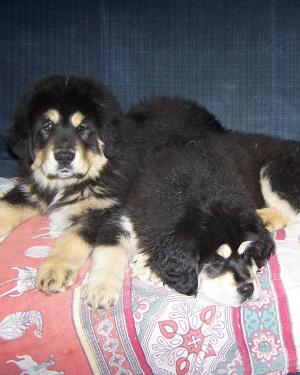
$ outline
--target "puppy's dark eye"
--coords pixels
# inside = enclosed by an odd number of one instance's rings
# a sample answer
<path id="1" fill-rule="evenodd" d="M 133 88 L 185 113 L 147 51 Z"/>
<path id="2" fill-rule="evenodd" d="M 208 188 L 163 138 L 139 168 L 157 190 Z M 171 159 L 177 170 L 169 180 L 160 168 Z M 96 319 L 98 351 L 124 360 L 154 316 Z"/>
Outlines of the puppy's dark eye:
<path id="1" fill-rule="evenodd" d="M 78 131 L 80 132 L 89 130 L 88 125 L 85 123 L 81 123 L 77 128 Z"/>
<path id="2" fill-rule="evenodd" d="M 83 122 L 76 128 L 78 135 L 82 141 L 87 141 L 92 133 L 91 129 L 87 123 Z"/>
<path id="3" fill-rule="evenodd" d="M 53 131 L 55 126 L 53 122 L 49 120 L 50 121 L 46 121 L 43 125 L 42 130 L 48 132 L 49 132 Z"/>

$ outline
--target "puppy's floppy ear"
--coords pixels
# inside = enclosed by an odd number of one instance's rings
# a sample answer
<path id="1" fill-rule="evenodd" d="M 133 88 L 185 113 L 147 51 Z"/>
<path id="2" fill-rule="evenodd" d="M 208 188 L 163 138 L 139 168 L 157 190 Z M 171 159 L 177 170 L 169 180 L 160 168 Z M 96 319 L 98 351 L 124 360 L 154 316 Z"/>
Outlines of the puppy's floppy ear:
<path id="1" fill-rule="evenodd" d="M 197 256 L 193 254 L 190 248 L 190 241 L 175 235 L 172 235 L 156 244 L 155 249 L 148 253 L 149 257 L 148 264 L 155 272 L 165 284 L 182 294 L 189 295 L 196 295 L 198 288 L 198 276 L 199 270 Z"/>
<path id="2" fill-rule="evenodd" d="M 149 265 L 157 274 L 165 284 L 174 289 L 178 292 L 185 295 L 196 295 L 198 288 L 198 266 L 195 257 L 183 251 L 175 251 L 167 253 L 160 252 L 157 257 L 153 257 L 149 259 Z"/>
<path id="3" fill-rule="evenodd" d="M 20 104 L 17 109 L 12 123 L 6 132 L 5 136 L 6 144 L 10 152 L 15 156 L 23 161 L 31 162 L 33 161 L 32 140 L 31 135 L 30 128 L 27 116 L 27 104 L 24 99 Z"/>
<path id="4" fill-rule="evenodd" d="M 104 153 L 107 158 L 112 158 L 121 150 L 121 126 L 124 120 L 124 116 L 119 103 L 117 99 L 108 87 L 104 86 L 102 83 L 90 78 L 82 79 L 82 84 L 86 94 L 95 105 L 97 114 L 97 125 L 100 138 L 104 144 Z"/>
<path id="5" fill-rule="evenodd" d="M 102 126 L 101 133 L 101 137 L 104 144 L 104 155 L 109 159 L 113 158 L 119 153 L 122 147 L 122 140 L 121 129 L 123 118 L 122 113 L 113 112 L 105 116 Z"/>

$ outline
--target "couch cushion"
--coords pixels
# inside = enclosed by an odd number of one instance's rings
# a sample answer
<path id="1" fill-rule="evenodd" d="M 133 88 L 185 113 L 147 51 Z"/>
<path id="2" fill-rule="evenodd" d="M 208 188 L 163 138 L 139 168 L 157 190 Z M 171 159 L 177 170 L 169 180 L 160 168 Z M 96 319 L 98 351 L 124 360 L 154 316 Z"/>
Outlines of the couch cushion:
<path id="1" fill-rule="evenodd" d="M 49 224 L 46 217 L 39 217 L 24 223 L 15 229 L 0 246 L 0 374 L 17 374 L 21 370 L 32 374 L 38 366 L 46 374 L 76 374 L 79 368 L 81 374 L 177 374 L 283 374 L 300 371 L 300 336 L 299 303 L 300 283 L 299 275 L 300 259 L 298 238 L 300 231 L 300 223 L 276 234 L 277 255 L 272 257 L 270 263 L 260 275 L 264 293 L 259 301 L 237 308 L 217 306 L 197 298 L 183 296 L 159 284 L 141 282 L 130 278 L 127 274 L 123 292 L 117 305 L 106 312 L 92 313 L 82 302 L 80 285 L 89 264 L 85 265 L 76 284 L 65 292 L 50 297 L 34 289 L 34 282 L 37 269 L 50 250 L 54 240 L 49 236 Z"/>

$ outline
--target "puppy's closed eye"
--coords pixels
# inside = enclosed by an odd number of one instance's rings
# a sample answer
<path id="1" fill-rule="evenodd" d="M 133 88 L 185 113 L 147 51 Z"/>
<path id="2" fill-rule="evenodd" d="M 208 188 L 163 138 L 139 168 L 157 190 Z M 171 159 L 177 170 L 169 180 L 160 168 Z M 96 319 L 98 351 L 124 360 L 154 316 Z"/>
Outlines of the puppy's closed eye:
<path id="1" fill-rule="evenodd" d="M 251 253 L 252 258 L 254 259 L 256 263 L 258 268 L 260 268 L 265 265 L 265 264 L 270 257 L 273 252 L 274 252 L 275 248 L 275 244 L 271 237 L 267 236 L 265 239 L 257 241 L 254 242 L 253 245 Z"/>
<path id="2" fill-rule="evenodd" d="M 239 256 L 243 259 L 246 259 L 250 257 L 251 257 L 252 253 L 255 252 L 255 247 L 254 249 L 251 245 L 251 247 L 249 247 Z"/>

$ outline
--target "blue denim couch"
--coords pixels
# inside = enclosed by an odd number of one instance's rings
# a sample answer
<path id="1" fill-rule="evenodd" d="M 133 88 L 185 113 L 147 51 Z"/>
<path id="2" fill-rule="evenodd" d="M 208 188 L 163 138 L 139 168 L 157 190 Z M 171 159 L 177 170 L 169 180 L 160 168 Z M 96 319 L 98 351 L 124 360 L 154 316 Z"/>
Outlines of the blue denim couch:
<path id="1" fill-rule="evenodd" d="M 112 88 L 119 98 L 125 110 L 138 100 L 156 95 L 178 95 L 196 99 L 217 115 L 221 122 L 229 128 L 260 132 L 300 140 L 300 3 L 296 0 L 259 1 L 237 0 L 131 0 L 126 1 L 108 0 L 95 1 L 65 0 L 1 0 L 0 6 L 0 176 L 11 176 L 17 173 L 16 164 L 6 153 L 3 141 L 3 132 L 11 120 L 16 101 L 22 91 L 42 76 L 56 73 L 91 75 L 101 79 Z"/>

